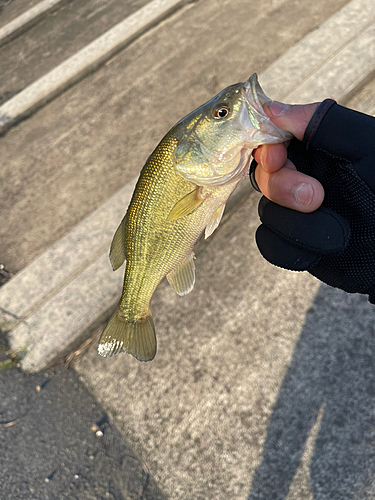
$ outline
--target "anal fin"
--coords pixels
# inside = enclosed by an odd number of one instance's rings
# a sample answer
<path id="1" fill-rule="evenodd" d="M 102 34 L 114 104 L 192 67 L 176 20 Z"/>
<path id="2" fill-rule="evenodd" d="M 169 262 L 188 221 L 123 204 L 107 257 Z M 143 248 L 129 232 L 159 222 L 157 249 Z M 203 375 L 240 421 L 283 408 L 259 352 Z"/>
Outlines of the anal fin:
<path id="1" fill-rule="evenodd" d="M 190 257 L 184 261 L 184 263 L 176 269 L 167 275 L 167 280 L 178 295 L 182 296 L 187 294 L 193 289 L 195 281 L 195 273 L 194 256 L 193 252 Z"/>
<path id="2" fill-rule="evenodd" d="M 213 215 L 209 223 L 206 227 L 205 232 L 205 239 L 207 239 L 215 230 L 218 226 L 222 218 L 224 211 L 225 207 L 225 203 L 221 205 L 220 205 Z"/>

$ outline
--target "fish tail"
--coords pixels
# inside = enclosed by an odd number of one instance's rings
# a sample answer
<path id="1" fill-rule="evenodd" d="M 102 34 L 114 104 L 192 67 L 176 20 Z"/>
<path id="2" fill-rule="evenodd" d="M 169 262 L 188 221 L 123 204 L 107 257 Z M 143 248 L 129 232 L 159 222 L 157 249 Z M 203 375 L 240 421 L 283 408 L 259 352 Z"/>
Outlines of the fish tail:
<path id="1" fill-rule="evenodd" d="M 117 307 L 110 319 L 106 327 L 101 336 L 98 347 L 98 352 L 101 356 L 105 357 L 113 355 L 119 352 L 126 352 L 132 355 L 137 359 L 141 361 L 148 361 L 153 359 L 156 353 L 156 336 L 152 317 L 150 313 L 145 317 L 132 321 L 125 317 L 119 307 Z"/>

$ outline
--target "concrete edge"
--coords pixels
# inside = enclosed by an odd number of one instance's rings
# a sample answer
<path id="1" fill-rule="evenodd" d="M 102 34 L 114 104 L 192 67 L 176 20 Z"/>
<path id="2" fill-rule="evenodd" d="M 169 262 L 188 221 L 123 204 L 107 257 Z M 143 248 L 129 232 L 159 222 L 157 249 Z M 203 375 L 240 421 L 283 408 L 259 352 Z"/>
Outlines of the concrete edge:
<path id="1" fill-rule="evenodd" d="M 281 101 L 286 100 L 306 81 L 310 82 L 315 78 L 316 72 L 342 51 L 346 45 L 350 44 L 368 28 L 375 20 L 375 0 L 352 0 L 339 11 L 286 52 L 277 60 L 268 67 L 262 75 L 262 85 L 273 98 Z M 305 102 L 318 99 L 313 95 L 316 86 L 313 84 L 311 93 Z"/>
<path id="2" fill-rule="evenodd" d="M 115 227 L 120 221 L 130 200 L 132 188 L 126 186 L 103 206 L 75 227 L 72 232 L 54 245 L 53 253 L 59 255 L 60 244 L 72 257 L 74 266 L 70 268 L 70 273 L 64 274 L 66 282 L 55 285 L 54 289 L 45 290 L 30 315 L 26 314 L 27 309 L 17 308 L 15 304 L 25 304 L 30 296 L 25 284 L 28 280 L 32 280 L 35 289 L 35 276 L 44 274 L 40 263 L 48 261 L 48 250 L 0 289 L 0 328 L 11 330 L 9 335 L 11 348 L 23 355 L 22 366 L 24 370 L 33 372 L 43 369 L 64 353 L 77 344 L 77 339 L 83 340 L 98 322 L 100 318 L 104 319 L 117 302 L 122 285 L 122 272 L 112 273 L 108 260 L 108 250 L 86 261 L 86 266 L 83 270 L 80 238 L 69 238 L 72 233 L 77 235 L 87 233 L 81 229 L 93 223 L 100 211 L 104 227 L 108 224 Z M 337 71 L 332 71 L 332 60 L 340 73 L 342 80 L 346 81 L 346 73 L 351 72 L 347 62 L 355 58 L 356 85 L 361 86 L 360 74 L 364 79 L 368 78 L 369 61 L 372 57 L 372 71 L 375 71 L 375 58 L 367 54 L 372 27 L 368 25 L 348 42 L 343 43 L 342 49 L 326 56 L 325 64 L 320 64 L 313 73 L 294 82 L 294 89 L 283 97 L 288 102 L 292 96 L 299 101 L 299 92 L 303 93 L 307 87 L 314 97 L 321 89 L 321 81 L 329 88 L 334 88 L 337 78 Z M 282 75 L 282 69 L 288 76 L 288 70 L 284 64 L 284 56 L 271 65 L 277 74 Z M 113 223 L 114 213 L 110 208 L 116 199 L 121 200 L 122 206 L 121 214 Z M 314 48 L 310 35 L 297 44 L 299 51 L 304 40 L 307 45 L 301 53 L 305 59 L 307 47 Z M 340 90 L 341 99 L 345 99 L 347 93 L 352 93 L 352 82 L 348 87 Z M 269 91 L 264 82 L 268 70 L 260 76 L 260 83 Z M 101 241 L 101 248 L 109 242 L 113 233 L 111 228 L 111 235 L 105 235 L 106 242 Z M 281 92 L 269 95 L 273 98 L 280 99 Z M 96 238 L 101 238 L 100 228 L 96 228 Z M 358 45 L 366 49 L 364 54 L 358 51 Z M 361 59 L 366 71 L 361 73 L 360 64 Z M 247 185 L 245 190 L 247 195 L 251 191 Z M 75 245 L 69 248 L 69 244 L 74 241 Z M 52 274 L 57 271 L 52 269 L 48 272 Z M 313 96 L 306 101 L 316 100 Z M 96 249 L 100 253 L 100 244 Z M 319 29 L 315 34 L 319 37 Z M 299 61 L 294 61 L 297 67 Z M 3 326 L 7 321 L 8 327 Z"/>
<path id="3" fill-rule="evenodd" d="M 0 28 L 0 47 L 13 40 L 37 24 L 50 14 L 54 12 L 73 0 L 43 0 L 7 24 Z"/>
<path id="4" fill-rule="evenodd" d="M 108 319 L 118 302 L 123 283 L 124 266 L 114 273 L 111 268 L 108 257 L 109 243 L 108 248 L 78 275 L 44 302 L 41 306 L 25 319 L 16 318 L 7 314 L 7 310 L 0 308 L 0 328 L 4 330 L 14 328 L 9 335 L 11 349 L 20 356 L 23 370 L 30 372 L 35 372 L 50 366 L 56 361 L 67 355 L 80 344 L 104 322 Z M 222 225 L 226 223 L 235 209 L 243 199 L 250 195 L 259 196 L 251 187 L 246 177 L 240 183 L 232 197 L 223 216 Z M 203 245 L 202 242 L 196 246 L 195 252 L 198 256 Z M 122 212 L 126 213 L 126 207 L 130 200 L 130 195 Z M 8 320 L 8 328 L 4 322 Z M 16 290 L 17 296 L 20 291 Z M 115 226 L 119 223 L 117 219 Z"/>
<path id="5" fill-rule="evenodd" d="M 189 0 L 153 0 L 137 11 L 116 25 L 45 75 L 34 82 L 0 106 L 0 135 L 4 134 L 14 125 L 31 114 L 88 74 L 93 71 L 147 30 L 154 26 L 187 2 Z"/>
<path id="6" fill-rule="evenodd" d="M 375 69 L 375 20 L 362 32 L 342 48 L 342 50 L 330 57 L 329 60 L 312 75 L 305 79 L 305 81 L 289 94 L 288 99 L 292 102 L 299 102 L 320 101 L 327 97 L 332 97 L 341 103 L 343 103 L 362 85 L 369 80 Z"/>
<path id="7" fill-rule="evenodd" d="M 137 179 L 134 179 L 114 195 L 105 203 L 80 222 L 67 234 L 52 245 L 0 289 L 0 306 L 7 311 L 11 311 L 14 316 L 20 318 L 29 317 L 35 312 L 46 302 L 72 281 L 103 254 L 108 252 L 113 235 L 131 198 Z"/>

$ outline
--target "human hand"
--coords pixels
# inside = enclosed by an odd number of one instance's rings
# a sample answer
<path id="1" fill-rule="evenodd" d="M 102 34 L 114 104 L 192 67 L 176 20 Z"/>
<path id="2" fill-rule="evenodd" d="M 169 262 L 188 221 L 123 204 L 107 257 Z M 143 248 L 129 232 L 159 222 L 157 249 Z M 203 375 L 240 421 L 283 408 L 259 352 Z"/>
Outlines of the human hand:
<path id="1" fill-rule="evenodd" d="M 261 254 L 274 265 L 297 271 L 307 270 L 323 282 L 346 291 L 368 294 L 370 302 L 375 303 L 375 118 L 340 106 L 330 99 L 318 104 L 286 108 L 282 114 L 276 117 L 278 104 L 269 104 L 266 112 L 278 127 L 293 133 L 296 138 L 291 141 L 287 149 L 285 145 L 262 146 L 255 151 L 254 155 L 259 164 L 255 169 L 251 166 L 255 180 L 264 194 L 259 203 L 259 213 L 262 224 L 257 228 L 256 241 Z M 303 191 L 296 189 L 301 185 L 308 186 L 306 198 L 300 196 Z"/>
<path id="2" fill-rule="evenodd" d="M 270 144 L 259 146 L 252 154 L 258 165 L 254 173 L 256 183 L 263 194 L 270 200 L 282 206 L 307 213 L 316 210 L 322 203 L 324 196 L 324 190 L 319 181 L 312 177 L 297 171 L 295 166 L 287 157 L 287 144 Z M 264 104 L 264 111 L 278 127 L 285 131 L 291 132 L 298 140 L 302 141 L 307 126 L 320 103 L 301 105 L 288 105 L 271 101 Z"/>

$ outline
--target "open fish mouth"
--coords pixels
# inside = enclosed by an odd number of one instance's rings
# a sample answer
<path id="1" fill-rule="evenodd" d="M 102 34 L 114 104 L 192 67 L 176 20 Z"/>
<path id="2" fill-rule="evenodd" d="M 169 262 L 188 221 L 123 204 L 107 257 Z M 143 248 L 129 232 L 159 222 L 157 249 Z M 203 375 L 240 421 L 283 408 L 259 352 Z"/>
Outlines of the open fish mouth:
<path id="1" fill-rule="evenodd" d="M 246 105 L 248 117 L 245 116 L 245 112 L 242 113 L 242 122 L 248 132 L 249 136 L 250 147 L 253 149 L 262 144 L 267 143 L 280 143 L 292 139 L 293 135 L 278 128 L 266 114 L 263 109 L 264 104 L 272 100 L 266 96 L 258 81 L 256 72 L 245 82 L 241 91 Z"/>
<path id="2" fill-rule="evenodd" d="M 263 105 L 267 102 L 272 101 L 265 94 L 259 83 L 258 78 L 256 73 L 253 73 L 250 78 L 246 81 L 242 90 L 243 95 L 247 101 L 256 111 L 265 116 L 266 116 L 263 110 Z"/>

